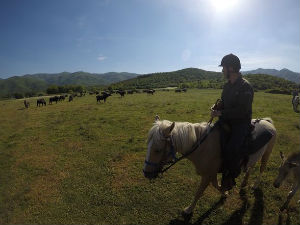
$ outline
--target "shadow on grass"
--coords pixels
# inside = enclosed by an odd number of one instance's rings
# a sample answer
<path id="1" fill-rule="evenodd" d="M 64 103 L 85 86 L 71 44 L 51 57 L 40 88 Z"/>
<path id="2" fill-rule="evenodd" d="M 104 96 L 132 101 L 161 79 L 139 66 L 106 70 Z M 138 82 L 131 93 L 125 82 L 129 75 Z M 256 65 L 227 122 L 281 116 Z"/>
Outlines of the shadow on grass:
<path id="1" fill-rule="evenodd" d="M 227 198 L 221 197 L 218 202 L 217 202 L 208 210 L 200 217 L 199 218 L 194 224 L 202 224 L 205 219 L 208 218 L 211 213 L 218 208 L 223 205 L 226 199 Z M 179 225 L 184 224 L 193 225 L 187 221 L 183 220 L 175 219 L 170 221 L 169 225 Z"/>
<path id="2" fill-rule="evenodd" d="M 262 191 L 260 188 L 254 190 L 255 202 L 253 208 L 251 212 L 251 216 L 250 218 L 249 225 L 259 225 L 263 224 L 264 208 L 263 192 Z"/>
<path id="3" fill-rule="evenodd" d="M 283 222 L 282 213 L 280 213 L 278 219 L 278 225 L 283 225 Z M 286 223 L 284 224 L 288 225 L 292 224 L 291 223 L 290 217 L 288 212 L 287 214 L 287 216 Z"/>
<path id="4" fill-rule="evenodd" d="M 243 189 L 241 190 L 240 191 L 240 197 L 243 203 L 242 202 L 242 207 L 234 212 L 233 213 L 228 220 L 223 223 L 222 225 L 233 225 L 243 224 L 243 219 L 245 213 L 246 213 L 248 206 L 249 208 L 248 198 L 246 193 L 244 189 Z"/>
<path id="5" fill-rule="evenodd" d="M 251 216 L 248 225 L 263 225 L 264 207 L 263 193 L 261 189 L 257 189 L 255 190 L 254 191 L 255 201 L 251 212 Z M 249 204 L 247 195 L 245 191 L 246 190 L 241 190 L 240 193 L 240 197 L 242 201 L 242 206 L 238 209 L 230 216 L 228 220 L 221 224 L 224 225 L 236 225 L 243 224 L 243 218 L 246 212 L 250 205 Z M 198 219 L 193 225 L 200 225 L 203 224 L 204 220 L 209 217 L 212 212 L 224 204 L 225 200 L 226 199 L 222 198 L 217 202 L 207 211 L 201 216 Z M 191 225 L 193 224 L 187 221 L 176 219 L 170 221 L 169 225 L 177 225 L 186 224 Z M 288 220 L 287 223 L 288 225 Z M 278 223 L 281 224 L 283 223 Z"/>

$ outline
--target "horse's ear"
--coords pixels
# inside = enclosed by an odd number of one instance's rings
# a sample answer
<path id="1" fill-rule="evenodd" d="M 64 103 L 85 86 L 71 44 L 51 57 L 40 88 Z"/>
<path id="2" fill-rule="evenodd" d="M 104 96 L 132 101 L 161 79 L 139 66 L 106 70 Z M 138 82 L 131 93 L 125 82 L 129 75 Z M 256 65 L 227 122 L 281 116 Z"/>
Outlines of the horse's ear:
<path id="1" fill-rule="evenodd" d="M 157 114 L 155 117 L 155 122 L 160 120 L 160 118 Z"/>
<path id="2" fill-rule="evenodd" d="M 285 157 L 282 151 L 280 151 L 280 156 L 283 161 L 285 158 Z"/>
<path id="3" fill-rule="evenodd" d="M 168 127 L 167 127 L 163 130 L 163 134 L 165 137 L 169 137 L 171 134 L 171 133 L 175 126 L 175 122 L 174 122 Z"/>

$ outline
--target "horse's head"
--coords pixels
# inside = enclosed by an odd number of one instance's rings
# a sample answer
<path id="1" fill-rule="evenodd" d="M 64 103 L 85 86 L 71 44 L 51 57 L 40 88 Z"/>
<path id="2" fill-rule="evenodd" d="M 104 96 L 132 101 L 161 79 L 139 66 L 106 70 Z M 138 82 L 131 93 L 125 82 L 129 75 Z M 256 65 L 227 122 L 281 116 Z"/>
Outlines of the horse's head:
<path id="1" fill-rule="evenodd" d="M 150 130 L 148 135 L 147 148 L 147 153 L 143 171 L 145 177 L 151 179 L 156 178 L 163 168 L 163 166 L 167 164 L 172 161 L 172 158 L 175 158 L 176 153 L 173 146 L 172 141 L 172 132 L 175 126 L 175 122 L 171 122 L 166 120 L 160 121 L 158 116 L 155 117 L 155 122 L 153 126 Z"/>
<path id="2" fill-rule="evenodd" d="M 281 164 L 279 168 L 279 172 L 278 175 L 273 184 L 275 188 L 279 188 L 281 184 L 285 179 L 290 172 L 291 171 L 296 167 L 300 168 L 299 167 L 299 164 L 295 163 L 296 162 L 291 162 L 287 159 L 285 157 L 282 152 L 280 152 L 281 160 L 282 160 Z"/>

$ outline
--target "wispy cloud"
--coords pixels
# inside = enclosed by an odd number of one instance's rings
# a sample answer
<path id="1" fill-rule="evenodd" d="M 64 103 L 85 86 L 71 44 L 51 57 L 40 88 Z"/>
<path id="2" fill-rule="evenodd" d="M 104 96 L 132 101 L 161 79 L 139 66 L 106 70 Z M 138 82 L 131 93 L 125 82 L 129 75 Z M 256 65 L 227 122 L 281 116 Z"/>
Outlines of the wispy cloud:
<path id="1" fill-rule="evenodd" d="M 101 55 L 97 57 L 97 60 L 101 62 L 102 61 L 106 59 L 107 59 L 107 57 L 102 55 Z"/>

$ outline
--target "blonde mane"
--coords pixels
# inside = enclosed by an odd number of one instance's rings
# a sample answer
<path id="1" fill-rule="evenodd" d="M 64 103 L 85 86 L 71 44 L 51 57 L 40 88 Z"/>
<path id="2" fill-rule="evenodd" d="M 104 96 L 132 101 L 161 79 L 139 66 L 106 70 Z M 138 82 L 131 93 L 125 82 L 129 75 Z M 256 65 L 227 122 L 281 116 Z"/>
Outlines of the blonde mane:
<path id="1" fill-rule="evenodd" d="M 206 131 L 208 127 L 206 122 L 199 123 L 179 122 L 175 122 L 175 126 L 173 130 L 172 129 L 171 137 L 175 150 L 181 153 L 183 153 L 191 149 L 192 147 L 196 142 Z M 165 129 L 170 126 L 171 126 L 172 122 L 167 120 L 159 120 L 155 122 L 154 122 L 153 126 L 150 130 L 148 136 L 148 143 L 152 140 L 155 142 L 164 138 L 161 131 Z"/>

